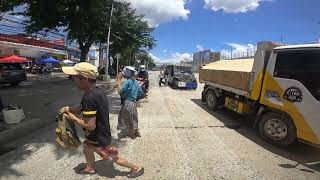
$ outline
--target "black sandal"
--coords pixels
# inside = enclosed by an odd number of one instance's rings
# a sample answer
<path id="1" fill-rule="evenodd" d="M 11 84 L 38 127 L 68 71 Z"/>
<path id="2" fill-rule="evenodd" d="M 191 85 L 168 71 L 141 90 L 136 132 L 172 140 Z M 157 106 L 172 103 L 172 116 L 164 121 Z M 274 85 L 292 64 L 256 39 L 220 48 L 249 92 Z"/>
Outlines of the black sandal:
<path id="1" fill-rule="evenodd" d="M 133 171 L 129 172 L 126 176 L 129 178 L 136 178 L 144 174 L 144 169 L 142 166 L 141 169 L 138 171 Z"/>

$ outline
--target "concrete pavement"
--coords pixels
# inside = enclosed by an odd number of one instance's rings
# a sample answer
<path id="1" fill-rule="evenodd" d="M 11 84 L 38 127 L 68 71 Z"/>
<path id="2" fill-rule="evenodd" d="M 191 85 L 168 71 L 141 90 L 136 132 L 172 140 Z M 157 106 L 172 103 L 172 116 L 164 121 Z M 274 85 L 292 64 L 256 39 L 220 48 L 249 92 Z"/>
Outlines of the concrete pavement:
<path id="1" fill-rule="evenodd" d="M 0 132 L 0 154 L 6 151 L 5 144 L 14 140 L 16 140 L 27 135 L 31 132 L 47 125 L 55 123 L 55 116 L 59 108 L 68 105 L 80 104 L 82 92 L 72 85 L 72 82 L 68 80 L 66 75 L 62 73 L 54 73 L 51 75 L 45 75 L 47 76 L 29 74 L 27 82 L 22 82 L 20 86 L 17 87 L 3 86 L 0 90 L 4 103 L 11 104 L 11 103 L 21 105 L 26 116 L 25 120 L 18 124 L 9 124 L 1 123 L 2 130 Z M 97 86 L 105 89 L 106 93 L 110 93 L 115 87 L 115 81 L 113 78 L 109 83 L 98 81 Z"/>
<path id="2" fill-rule="evenodd" d="M 303 144 L 296 144 L 290 147 L 283 149 L 270 145 L 260 139 L 255 130 L 245 125 L 246 117 L 239 116 L 226 110 L 222 110 L 215 112 L 208 111 L 201 103 L 201 87 L 195 91 L 174 90 L 167 87 L 157 87 L 156 79 L 157 75 L 151 72 L 151 86 L 149 99 L 139 102 L 139 125 L 141 129 L 142 137 L 135 140 L 128 139 L 118 140 L 116 134 L 116 125 L 120 104 L 118 95 L 114 93 L 109 95 L 110 109 L 110 121 L 115 144 L 119 146 L 121 156 L 128 159 L 141 164 L 145 167 L 145 175 L 138 179 L 273 179 L 320 179 L 320 150 Z M 106 161 L 101 161 L 98 155 L 96 166 L 98 174 L 91 176 L 80 175 L 75 172 L 86 164 L 80 147 L 77 151 L 72 151 L 61 148 L 55 144 L 54 125 L 38 131 L 26 138 L 24 142 L 16 149 L 0 157 L 1 179 L 104 179 L 109 178 L 124 179 L 126 170 Z"/>

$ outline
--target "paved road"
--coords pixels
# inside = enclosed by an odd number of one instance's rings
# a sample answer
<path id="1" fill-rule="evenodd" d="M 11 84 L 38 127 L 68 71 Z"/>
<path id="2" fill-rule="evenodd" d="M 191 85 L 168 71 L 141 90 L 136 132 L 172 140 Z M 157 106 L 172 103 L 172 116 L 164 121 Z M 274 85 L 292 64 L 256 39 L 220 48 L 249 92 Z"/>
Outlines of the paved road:
<path id="1" fill-rule="evenodd" d="M 3 85 L 0 86 L 0 94 L 5 104 L 17 104 L 22 106 L 27 117 L 30 118 L 36 118 L 47 119 L 49 113 L 51 117 L 53 108 L 56 108 L 56 104 L 62 99 L 66 98 L 69 99 L 75 96 L 81 96 L 81 92 L 77 90 L 67 78 L 68 77 L 60 73 L 55 73 L 51 76 L 31 75 L 28 77 L 28 81 L 22 82 L 19 86 L 15 87 Z"/>
<path id="2" fill-rule="evenodd" d="M 246 118 L 237 115 L 225 110 L 221 110 L 217 112 L 209 112 L 200 102 L 201 87 L 196 91 L 173 90 L 167 87 L 157 87 L 156 74 L 151 73 L 151 88 L 149 98 L 139 103 L 139 119 L 142 137 L 135 140 L 126 139 L 117 141 L 116 127 L 119 105 L 118 94 L 111 94 L 109 98 L 110 104 L 112 133 L 114 137 L 114 143 L 120 147 L 121 155 L 126 158 L 142 164 L 146 170 L 145 175 L 140 179 L 309 179 L 320 179 L 320 150 L 301 144 L 296 144 L 287 149 L 281 149 L 268 144 L 261 140 L 253 129 L 247 127 L 245 122 Z M 0 157 L 0 170 L 1 179 L 102 179 L 109 178 L 124 179 L 125 170 L 109 162 L 97 159 L 96 166 L 98 174 L 93 176 L 85 176 L 75 173 L 78 169 L 84 166 L 84 158 L 80 148 L 76 151 L 65 150 L 55 145 L 54 140 L 54 126 L 50 126 L 37 132 L 25 138 L 24 142 L 18 142 L 13 145 L 23 144 L 14 150 Z"/>

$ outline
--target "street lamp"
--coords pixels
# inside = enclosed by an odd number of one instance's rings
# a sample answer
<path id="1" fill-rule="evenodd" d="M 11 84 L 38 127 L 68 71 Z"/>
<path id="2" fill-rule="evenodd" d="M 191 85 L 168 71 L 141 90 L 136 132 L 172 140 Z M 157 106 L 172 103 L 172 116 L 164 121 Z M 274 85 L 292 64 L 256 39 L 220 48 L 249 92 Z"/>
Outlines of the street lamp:
<path id="1" fill-rule="evenodd" d="M 110 78 L 108 73 L 109 65 L 109 54 L 110 42 L 111 26 L 112 22 L 112 18 L 114 7 L 114 1 L 112 1 L 112 4 L 110 16 L 109 27 L 107 41 L 107 48 L 106 57 L 107 55 L 106 60 L 107 61 L 106 64 L 105 70 L 106 74 L 106 80 L 108 81 Z"/>

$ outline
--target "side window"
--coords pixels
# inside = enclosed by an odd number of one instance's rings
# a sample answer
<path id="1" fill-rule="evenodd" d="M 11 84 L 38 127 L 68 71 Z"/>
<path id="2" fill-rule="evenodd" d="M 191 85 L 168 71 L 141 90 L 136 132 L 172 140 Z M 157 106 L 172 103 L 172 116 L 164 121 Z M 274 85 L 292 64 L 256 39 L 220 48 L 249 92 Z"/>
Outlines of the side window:
<path id="1" fill-rule="evenodd" d="M 305 50 L 301 51 L 296 51 L 278 52 L 277 57 L 274 74 L 274 77 L 276 77 L 296 80 L 302 83 L 310 92 L 317 100 L 320 100 L 320 82 L 318 79 L 320 76 L 320 50 Z"/>

